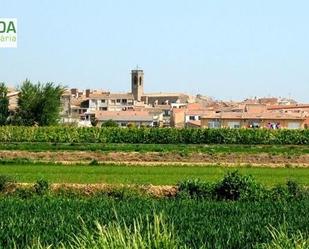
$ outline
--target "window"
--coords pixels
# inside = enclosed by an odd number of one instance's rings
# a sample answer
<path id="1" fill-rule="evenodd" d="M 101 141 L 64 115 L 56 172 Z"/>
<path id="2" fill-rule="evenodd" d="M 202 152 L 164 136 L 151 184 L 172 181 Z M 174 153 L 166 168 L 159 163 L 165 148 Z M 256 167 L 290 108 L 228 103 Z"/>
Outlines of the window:
<path id="1" fill-rule="evenodd" d="M 137 86 L 138 84 L 138 78 L 135 74 L 134 79 L 134 85 Z"/>
<path id="2" fill-rule="evenodd" d="M 232 122 L 228 122 L 228 126 L 229 128 L 233 128 L 234 129 L 235 128 L 237 128 L 235 129 L 240 128 L 240 122 L 238 121 L 230 121 Z"/>
<path id="3" fill-rule="evenodd" d="M 289 122 L 288 125 L 288 129 L 300 129 L 301 127 L 300 123 L 298 122 Z"/>
<path id="4" fill-rule="evenodd" d="M 102 98 L 101 103 L 106 103 L 106 101 L 107 100 L 103 99 Z"/>
<path id="5" fill-rule="evenodd" d="M 250 122 L 249 120 L 249 128 L 260 128 L 260 121 L 251 120 Z"/>
<path id="6" fill-rule="evenodd" d="M 127 104 L 127 99 L 122 99 L 122 104 Z"/>
<path id="7" fill-rule="evenodd" d="M 267 126 L 269 129 L 280 129 L 281 128 L 280 123 L 273 122 L 269 122 Z"/>
<path id="8" fill-rule="evenodd" d="M 107 107 L 100 107 L 99 110 L 103 111 L 107 111 Z"/>
<path id="9" fill-rule="evenodd" d="M 209 121 L 208 124 L 208 128 L 220 128 L 221 126 L 220 122 L 218 121 Z"/>
<path id="10" fill-rule="evenodd" d="M 194 121 L 195 120 L 195 116 L 189 116 L 189 120 Z"/>
<path id="11" fill-rule="evenodd" d="M 113 98 L 111 101 L 112 104 L 115 104 L 116 102 Z"/>
<path id="12" fill-rule="evenodd" d="M 163 116 L 166 117 L 170 116 L 170 111 L 168 110 L 164 110 Z"/>
<path id="13" fill-rule="evenodd" d="M 142 77 L 139 77 L 139 84 L 141 87 L 142 83 Z"/>
<path id="14" fill-rule="evenodd" d="M 117 99 L 117 103 L 120 103 L 122 101 L 119 99 Z"/>

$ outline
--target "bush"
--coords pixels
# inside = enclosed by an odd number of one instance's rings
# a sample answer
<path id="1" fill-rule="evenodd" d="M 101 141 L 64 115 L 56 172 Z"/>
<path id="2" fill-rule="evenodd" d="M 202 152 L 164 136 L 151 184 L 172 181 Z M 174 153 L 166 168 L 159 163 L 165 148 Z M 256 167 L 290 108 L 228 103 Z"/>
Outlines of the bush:
<path id="1" fill-rule="evenodd" d="M 0 175 L 0 192 L 1 192 L 5 191 L 8 187 L 9 186 L 14 183 L 13 177 L 12 179 L 11 177 L 4 175 Z"/>
<path id="2" fill-rule="evenodd" d="M 177 196 L 179 197 L 183 197 L 198 198 L 196 199 L 203 198 L 213 199 L 214 190 L 213 185 L 209 183 L 203 181 L 199 179 L 196 179 L 192 180 L 186 180 L 179 183 L 178 184 L 178 188 L 179 192 Z"/>
<path id="3" fill-rule="evenodd" d="M 48 193 L 49 189 L 49 184 L 47 180 L 41 179 L 40 180 L 36 180 L 38 181 L 34 184 L 34 192 L 39 195 L 43 195 L 47 193 Z"/>
<path id="4" fill-rule="evenodd" d="M 304 197 L 306 194 L 307 193 L 305 189 L 302 187 L 296 182 L 292 180 L 288 180 L 285 185 L 277 185 L 269 191 L 269 196 L 270 194 L 271 199 L 276 200 L 283 200 L 300 199 L 304 198 Z"/>
<path id="5" fill-rule="evenodd" d="M 14 193 L 17 196 L 22 199 L 28 199 L 34 196 L 34 191 L 33 193 L 32 189 L 28 188 L 17 188 Z"/>
<path id="6" fill-rule="evenodd" d="M 98 160 L 94 159 L 90 161 L 92 162 L 89 163 L 90 166 L 98 166 L 99 164 Z"/>
<path id="7" fill-rule="evenodd" d="M 118 123 L 112 120 L 108 120 L 102 124 L 102 127 L 117 127 L 120 125 L 116 124 Z"/>
<path id="8" fill-rule="evenodd" d="M 214 184 L 209 183 L 198 179 L 182 181 L 178 185 L 179 192 L 177 197 L 201 198 L 205 198 L 213 200 L 258 200 L 263 199 L 267 197 L 266 191 L 261 185 L 257 183 L 253 177 L 241 175 L 238 171 L 232 171 L 224 175 L 223 179 L 218 182 Z"/>
<path id="9" fill-rule="evenodd" d="M 260 184 L 250 175 L 241 175 L 237 170 L 226 173 L 221 180 L 216 183 L 210 183 L 197 179 L 182 181 L 178 183 L 178 190 L 177 197 L 185 198 L 217 200 L 230 200 L 235 201 L 239 200 L 244 201 L 275 200 L 276 201 L 286 201 L 298 199 L 303 199 L 308 195 L 308 191 L 299 185 L 297 182 L 290 180 L 284 185 L 278 185 L 272 188 L 268 189 Z"/>
<path id="10" fill-rule="evenodd" d="M 295 198 L 299 199 L 304 197 L 305 193 L 305 191 L 302 186 L 299 185 L 296 181 L 292 180 L 288 180 L 286 184 L 288 193 L 290 198 Z"/>
<path id="11" fill-rule="evenodd" d="M 264 190 L 255 180 L 252 176 L 248 175 L 242 175 L 237 171 L 228 172 L 223 178 L 215 187 L 215 192 L 219 200 L 223 199 L 224 200 L 249 200 L 260 199 Z"/>

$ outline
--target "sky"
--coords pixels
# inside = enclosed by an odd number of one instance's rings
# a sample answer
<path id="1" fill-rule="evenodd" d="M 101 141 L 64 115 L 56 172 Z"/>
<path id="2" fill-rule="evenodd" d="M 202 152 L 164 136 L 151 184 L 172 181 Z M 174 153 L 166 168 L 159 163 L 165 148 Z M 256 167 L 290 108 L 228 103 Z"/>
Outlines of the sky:
<path id="1" fill-rule="evenodd" d="M 302 102 L 309 102 L 309 0 L 174 0 L 29 0 L 25 1 L 15 0 L 0 0 L 0 18 L 18 18 L 18 48 L 0 48 L 0 80 L 10 85 L 19 85 L 27 78 L 34 82 L 52 82 L 70 87 L 100 89 L 118 92 L 130 92 L 130 71 L 138 66 L 145 71 L 145 92 L 185 92 L 191 94 L 201 94 L 224 100 L 240 100 L 250 97 L 291 97 Z"/>

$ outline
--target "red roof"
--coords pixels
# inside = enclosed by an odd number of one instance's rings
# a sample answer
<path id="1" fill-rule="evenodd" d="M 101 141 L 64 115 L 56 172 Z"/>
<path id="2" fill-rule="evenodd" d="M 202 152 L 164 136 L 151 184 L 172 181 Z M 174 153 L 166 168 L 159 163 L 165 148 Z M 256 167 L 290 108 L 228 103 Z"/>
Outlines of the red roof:
<path id="1" fill-rule="evenodd" d="M 187 125 L 192 126 L 201 127 L 201 121 L 199 120 L 193 120 L 195 121 L 191 120 L 187 122 Z"/>
<path id="2" fill-rule="evenodd" d="M 309 104 L 297 104 L 295 105 L 282 105 L 268 106 L 267 109 L 270 110 L 290 109 L 294 109 L 309 108 Z"/>
<path id="3" fill-rule="evenodd" d="M 187 103 L 187 108 L 188 110 L 192 110 L 203 109 L 204 108 L 202 104 L 200 103 L 189 103 L 188 105 Z"/>

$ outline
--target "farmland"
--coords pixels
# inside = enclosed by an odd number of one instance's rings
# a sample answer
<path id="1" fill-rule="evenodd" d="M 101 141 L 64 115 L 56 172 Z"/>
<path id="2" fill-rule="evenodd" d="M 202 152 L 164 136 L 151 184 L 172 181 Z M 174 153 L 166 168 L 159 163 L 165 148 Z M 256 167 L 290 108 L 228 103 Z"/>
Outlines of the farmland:
<path id="1" fill-rule="evenodd" d="M 308 248 L 309 228 L 309 196 L 308 192 L 309 180 L 309 134 L 307 130 L 286 131 L 249 130 L 167 129 L 110 129 L 59 127 L 0 127 L 0 204 L 0 248 L 103 248 L 247 248 L 273 248 L 275 244 L 284 243 L 289 246 L 277 248 L 294 248 L 301 243 L 303 248 Z"/>
<path id="2" fill-rule="evenodd" d="M 254 248 L 258 244 L 271 241 L 271 236 L 267 229 L 270 225 L 278 228 L 283 224 L 288 224 L 289 235 L 296 231 L 300 231 L 307 237 L 309 233 L 309 222 L 308 218 L 309 206 L 309 201 L 243 203 L 239 202 L 216 202 L 189 200 L 176 200 L 162 199 L 158 200 L 138 198 L 126 200 L 115 200 L 108 198 L 74 198 L 60 197 L 44 198 L 40 197 L 26 200 L 15 198 L 0 199 L 0 218 L 1 222 L 0 237 L 0 244 L 4 248 L 12 248 L 15 242 L 21 249 L 37 243 L 39 237 L 43 246 L 52 245 L 56 248 L 62 242 L 66 247 L 73 235 L 80 236 L 85 233 L 84 228 L 86 227 L 94 234 L 96 230 L 95 220 L 102 224 L 107 224 L 118 219 L 118 223 L 125 222 L 130 226 L 135 218 L 141 216 L 143 223 L 146 223 L 146 216 L 153 217 L 154 213 L 162 213 L 168 223 L 174 223 L 174 235 L 184 244 L 191 248 L 199 248 L 204 245 L 208 248 Z"/>
<path id="3" fill-rule="evenodd" d="M 123 165 L 118 164 L 93 166 L 87 165 L 70 165 L 36 164 L 9 164 L 0 166 L 0 175 L 8 175 L 13 177 L 19 182 L 30 183 L 34 182 L 38 179 L 42 178 L 54 183 L 70 183 L 93 184 L 101 183 L 116 184 L 142 184 L 165 185 L 174 185 L 184 179 L 193 179 L 198 178 L 212 182 L 221 178 L 228 170 L 237 169 L 244 174 L 249 174 L 253 176 L 260 182 L 268 186 L 285 183 L 289 179 L 293 179 L 304 185 L 309 185 L 309 169 L 305 168 L 289 168 L 249 167 L 235 167 L 229 168 L 217 166 L 181 166 L 159 165 L 155 166 Z"/>
<path id="4" fill-rule="evenodd" d="M 309 130 L 293 130 L 245 129 L 192 129 L 187 128 L 181 129 L 159 128 L 132 128 L 128 129 L 116 128 L 85 128 L 63 127 L 26 127 L 4 126 L 0 128 L 0 142 L 41 142 L 64 143 L 101 143 L 156 144 L 248 144 L 250 145 L 255 144 L 274 145 L 272 144 L 291 145 L 309 145 Z"/>
<path id="5" fill-rule="evenodd" d="M 67 143 L 35 142 L 2 142 L 0 145 L 0 150 L 18 150 L 38 152 L 51 151 L 82 151 L 113 152 L 138 152 L 142 153 L 151 152 L 160 152 L 165 153 L 169 152 L 196 153 L 204 153 L 208 154 L 219 153 L 233 153 L 254 154 L 265 153 L 275 155 L 283 154 L 296 155 L 309 154 L 309 145 L 247 145 L 239 144 L 235 145 L 231 144 L 230 145 L 220 144 L 150 144 L 106 143 Z"/>

